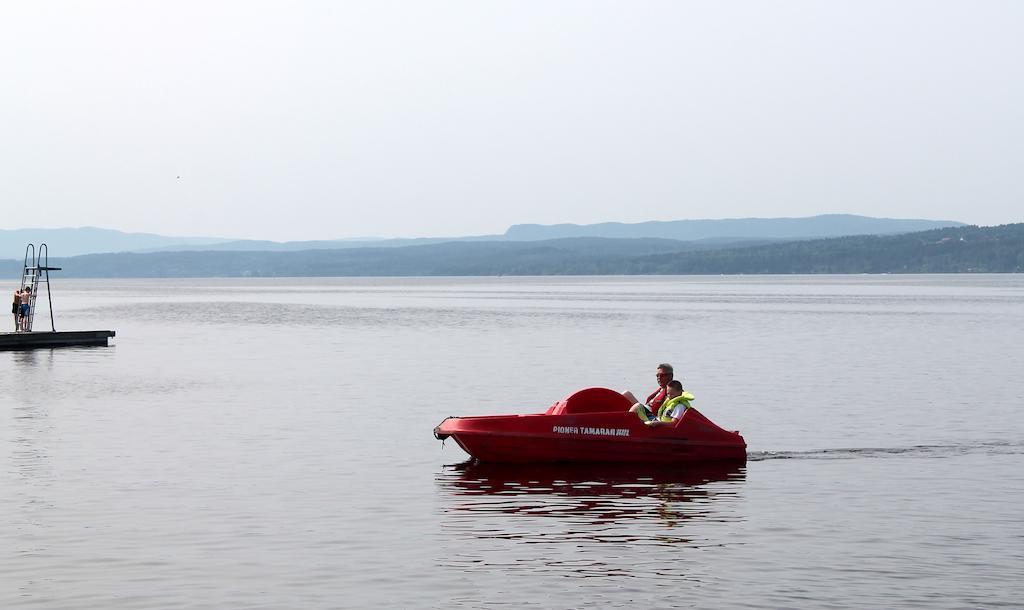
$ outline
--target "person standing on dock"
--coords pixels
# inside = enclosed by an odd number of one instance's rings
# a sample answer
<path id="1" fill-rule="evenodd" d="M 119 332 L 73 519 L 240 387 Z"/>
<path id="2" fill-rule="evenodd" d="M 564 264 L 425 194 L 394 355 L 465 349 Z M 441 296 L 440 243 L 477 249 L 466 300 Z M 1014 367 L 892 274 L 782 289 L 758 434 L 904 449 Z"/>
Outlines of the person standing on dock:
<path id="1" fill-rule="evenodd" d="M 21 298 L 20 300 L 21 290 L 19 287 L 14 294 L 12 308 L 12 313 L 14 317 L 15 331 L 16 332 L 21 330 L 21 316 L 20 312 Z"/>
<path id="2" fill-rule="evenodd" d="M 32 290 L 30 286 L 25 286 L 22 290 L 20 295 L 21 303 L 21 330 L 25 331 L 29 330 L 30 312 L 30 303 Z"/>

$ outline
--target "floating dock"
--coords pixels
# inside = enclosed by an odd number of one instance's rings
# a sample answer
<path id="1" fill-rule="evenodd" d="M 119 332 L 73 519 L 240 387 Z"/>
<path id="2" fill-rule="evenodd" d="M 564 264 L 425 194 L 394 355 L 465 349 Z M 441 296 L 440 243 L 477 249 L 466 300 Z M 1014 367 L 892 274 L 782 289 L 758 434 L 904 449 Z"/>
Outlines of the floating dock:
<path id="1" fill-rule="evenodd" d="M 108 346 L 108 339 L 115 337 L 115 332 L 111 330 L 92 330 L 90 331 L 63 331 L 57 332 L 41 331 L 0 333 L 0 350 L 22 350 L 77 346 Z"/>
<path id="2" fill-rule="evenodd" d="M 112 330 L 66 331 L 56 331 L 54 323 L 52 297 L 50 291 L 49 271 L 59 271 L 60 267 L 51 267 L 48 263 L 48 246 L 44 243 L 39 246 L 38 254 L 34 244 L 30 243 L 26 247 L 23 272 L 12 302 L 12 313 L 15 319 L 16 332 L 0 332 L 0 351 L 11 350 L 24 350 L 78 346 L 108 346 L 108 340 L 116 335 Z M 51 331 L 33 331 L 33 325 L 35 319 L 37 298 L 41 284 L 45 284 L 51 324 Z"/>

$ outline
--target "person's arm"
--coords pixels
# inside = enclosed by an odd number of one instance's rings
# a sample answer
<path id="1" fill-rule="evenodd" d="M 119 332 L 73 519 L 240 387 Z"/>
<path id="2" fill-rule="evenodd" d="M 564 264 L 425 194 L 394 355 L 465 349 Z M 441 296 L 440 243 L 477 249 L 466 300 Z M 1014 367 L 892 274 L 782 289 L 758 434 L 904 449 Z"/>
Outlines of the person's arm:
<path id="1" fill-rule="evenodd" d="M 670 414 L 671 421 L 672 425 L 676 424 L 690 407 L 687 400 L 684 399 L 674 406 Z"/>

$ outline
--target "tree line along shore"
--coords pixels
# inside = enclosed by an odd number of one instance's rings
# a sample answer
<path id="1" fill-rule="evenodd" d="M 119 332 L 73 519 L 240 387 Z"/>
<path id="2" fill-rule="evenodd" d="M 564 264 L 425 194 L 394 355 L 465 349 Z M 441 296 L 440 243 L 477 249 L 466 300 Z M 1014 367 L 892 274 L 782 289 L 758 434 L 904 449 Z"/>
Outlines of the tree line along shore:
<path id="1" fill-rule="evenodd" d="M 722 244 L 654 238 L 605 238 L 585 237 L 530 241 L 466 241 L 395 247 L 371 247 L 280 252 L 264 251 L 193 251 L 95 254 L 50 259 L 50 265 L 62 267 L 61 277 L 97 278 L 411 276 L 595 275 L 797 274 L 968 273 L 1024 273 L 1024 222 L 991 227 L 961 226 L 895 235 L 869 235 L 789 241 L 752 240 Z M 10 278 L 20 274 L 22 265 L 19 259 L 1 262 Z"/>

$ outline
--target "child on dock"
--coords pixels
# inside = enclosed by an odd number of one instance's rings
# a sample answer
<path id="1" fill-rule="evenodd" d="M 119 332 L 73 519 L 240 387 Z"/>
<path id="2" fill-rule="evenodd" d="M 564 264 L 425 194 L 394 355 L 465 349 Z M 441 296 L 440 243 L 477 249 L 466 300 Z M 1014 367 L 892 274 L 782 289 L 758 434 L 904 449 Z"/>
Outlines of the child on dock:
<path id="1" fill-rule="evenodd" d="M 20 305 L 21 303 L 21 290 L 19 287 L 14 293 L 12 308 L 12 313 L 14 317 L 15 329 L 15 333 L 21 329 L 21 317 L 20 313 L 21 309 Z"/>
<path id="2" fill-rule="evenodd" d="M 30 286 L 24 286 L 20 293 L 20 299 L 21 303 L 20 308 L 20 330 L 24 331 L 29 330 L 30 308 L 31 297 L 32 291 Z"/>

